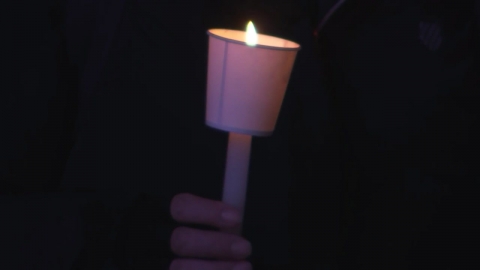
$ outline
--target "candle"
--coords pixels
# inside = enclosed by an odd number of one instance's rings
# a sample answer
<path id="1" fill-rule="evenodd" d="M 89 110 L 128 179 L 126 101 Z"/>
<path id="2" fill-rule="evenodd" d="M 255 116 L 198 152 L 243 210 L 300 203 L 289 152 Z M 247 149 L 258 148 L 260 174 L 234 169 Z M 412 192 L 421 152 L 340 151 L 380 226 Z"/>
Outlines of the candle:
<path id="1" fill-rule="evenodd" d="M 208 70 L 206 112 L 206 124 L 211 127 L 229 132 L 229 139 L 222 200 L 240 211 L 243 217 L 246 197 L 251 143 L 251 136 L 268 136 L 273 133 L 297 53 L 301 46 L 296 43 L 288 40 L 256 33 L 253 23 L 249 22 L 247 26 L 247 31 L 242 31 L 223 29 L 211 29 L 207 32 L 209 36 Z M 241 226 L 229 232 L 237 234 L 241 234 Z"/>

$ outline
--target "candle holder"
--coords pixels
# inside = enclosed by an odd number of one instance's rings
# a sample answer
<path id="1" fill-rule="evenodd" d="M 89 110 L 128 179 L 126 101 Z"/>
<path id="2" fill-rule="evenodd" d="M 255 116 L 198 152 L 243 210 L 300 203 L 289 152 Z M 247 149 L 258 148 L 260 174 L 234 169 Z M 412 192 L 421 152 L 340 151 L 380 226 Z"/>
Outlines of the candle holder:
<path id="1" fill-rule="evenodd" d="M 256 33 L 251 21 L 245 31 L 222 29 L 208 29 L 209 42 L 206 112 L 206 124 L 211 127 L 229 132 L 229 139 L 222 200 L 240 211 L 243 219 L 247 188 L 251 141 L 251 136 L 270 136 L 274 130 L 297 53 L 300 48 L 299 44 L 288 40 Z M 241 226 L 229 232 L 237 234 L 241 234 Z"/>

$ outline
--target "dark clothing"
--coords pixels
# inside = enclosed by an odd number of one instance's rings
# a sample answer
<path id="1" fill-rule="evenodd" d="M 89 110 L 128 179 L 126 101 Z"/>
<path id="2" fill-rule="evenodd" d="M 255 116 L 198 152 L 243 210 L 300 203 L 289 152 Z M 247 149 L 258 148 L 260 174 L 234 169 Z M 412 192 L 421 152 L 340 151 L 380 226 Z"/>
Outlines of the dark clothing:
<path id="1" fill-rule="evenodd" d="M 463 259 L 467 258 L 474 241 L 471 237 L 475 227 L 468 213 L 475 213 L 474 195 L 474 182 L 478 177 L 476 153 L 479 145 L 476 139 L 479 112 L 476 105 L 479 101 L 478 88 L 478 31 L 473 14 L 473 1 L 449 12 L 433 12 L 416 3 L 406 3 L 400 7 L 367 5 L 360 1 L 352 1 L 337 13 L 318 37 L 324 71 L 324 82 L 328 87 L 340 130 L 345 157 L 344 177 L 351 188 L 356 187 L 355 197 L 351 198 L 355 208 L 352 223 L 345 231 L 347 259 L 353 256 L 356 260 L 341 260 L 347 269 L 415 269 L 428 265 L 441 269 L 455 269 Z M 419 25 L 422 21 L 437 22 L 442 26 L 443 43 L 437 51 L 430 50 L 419 41 Z"/>
<path id="2" fill-rule="evenodd" d="M 75 108 L 72 96 L 76 99 L 71 86 L 74 71 L 68 66 L 62 31 L 64 12 L 52 1 L 28 1 L 23 4 L 15 2 L 5 3 L 6 7 L 1 10 L 5 22 L 2 27 L 2 38 L 5 42 L 2 48 L 2 84 L 0 95 L 0 194 L 12 191 L 26 191 L 48 189 L 58 186 L 67 156 L 73 140 L 68 133 L 73 121 L 66 116 Z"/>

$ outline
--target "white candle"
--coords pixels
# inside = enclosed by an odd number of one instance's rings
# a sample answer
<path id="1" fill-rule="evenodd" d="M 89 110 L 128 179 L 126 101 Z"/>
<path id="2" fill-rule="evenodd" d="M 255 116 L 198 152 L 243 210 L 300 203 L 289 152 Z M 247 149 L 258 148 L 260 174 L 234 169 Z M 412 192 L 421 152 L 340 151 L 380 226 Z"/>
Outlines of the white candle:
<path id="1" fill-rule="evenodd" d="M 223 193 L 223 201 L 239 210 L 243 217 L 247 191 L 250 153 L 252 135 L 259 136 L 270 136 L 274 129 L 283 100 L 295 59 L 300 46 L 296 43 L 275 37 L 257 34 L 253 25 L 250 21 L 246 32 L 226 29 L 212 29 L 208 31 L 209 37 L 209 52 L 206 115 L 206 124 L 218 129 L 230 132 L 229 139 Z M 241 227 L 229 231 L 237 234 L 241 234 Z"/>

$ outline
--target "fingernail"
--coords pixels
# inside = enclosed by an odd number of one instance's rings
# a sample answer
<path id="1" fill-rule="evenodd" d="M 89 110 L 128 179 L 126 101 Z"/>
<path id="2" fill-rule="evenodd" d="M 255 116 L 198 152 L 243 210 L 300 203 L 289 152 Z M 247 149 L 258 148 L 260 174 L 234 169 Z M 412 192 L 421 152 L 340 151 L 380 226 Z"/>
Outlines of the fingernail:
<path id="1" fill-rule="evenodd" d="M 222 218 L 226 221 L 234 223 L 236 223 L 240 222 L 240 216 L 237 212 L 229 210 L 227 210 L 222 212 Z"/>
<path id="2" fill-rule="evenodd" d="M 250 254 L 251 252 L 251 245 L 248 241 L 244 240 L 240 240 L 238 241 L 233 243 L 231 247 L 232 252 L 237 255 L 241 256 L 245 256 Z"/>
<path id="3" fill-rule="evenodd" d="M 248 263 L 242 263 L 235 265 L 233 269 L 231 270 L 252 270 L 252 268 L 250 264 Z"/>

